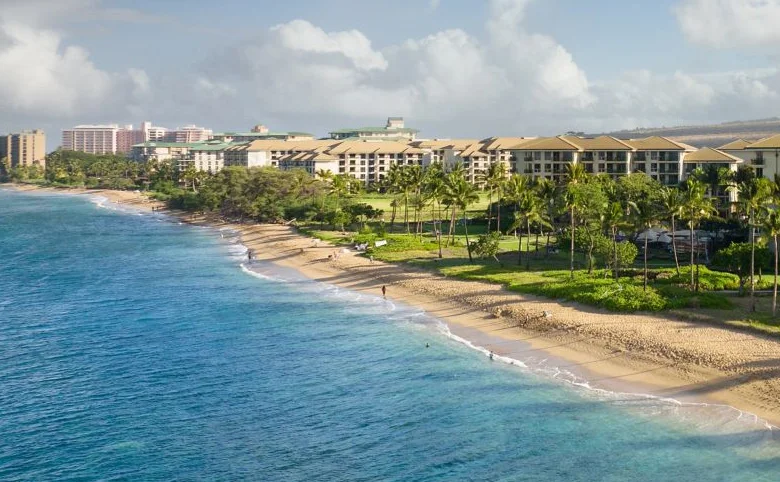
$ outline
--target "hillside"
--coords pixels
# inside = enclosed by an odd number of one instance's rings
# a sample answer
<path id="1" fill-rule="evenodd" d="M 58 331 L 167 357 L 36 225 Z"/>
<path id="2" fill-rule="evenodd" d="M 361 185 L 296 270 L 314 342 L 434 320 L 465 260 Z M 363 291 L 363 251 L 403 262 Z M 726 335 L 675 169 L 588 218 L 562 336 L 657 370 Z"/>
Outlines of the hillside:
<path id="1" fill-rule="evenodd" d="M 699 147 L 717 147 L 739 138 L 750 140 L 756 140 L 780 133 L 780 118 L 776 117 L 758 120 L 728 122 L 710 125 L 645 128 L 612 132 L 607 134 L 620 138 L 637 138 L 655 135 L 662 136 Z"/>

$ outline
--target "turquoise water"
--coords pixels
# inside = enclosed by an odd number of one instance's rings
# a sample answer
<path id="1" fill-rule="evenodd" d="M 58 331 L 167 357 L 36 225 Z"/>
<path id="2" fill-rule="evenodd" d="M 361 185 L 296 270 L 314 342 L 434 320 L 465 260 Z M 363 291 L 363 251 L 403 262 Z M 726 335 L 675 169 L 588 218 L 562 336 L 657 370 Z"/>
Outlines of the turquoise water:
<path id="1" fill-rule="evenodd" d="M 242 249 L 231 242 L 230 234 L 182 225 L 167 218 L 118 211 L 81 197 L 0 192 L 0 480 L 259 480 L 263 481 L 612 480 L 778 480 L 780 444 L 761 423 L 727 408 L 688 407 L 642 397 L 595 391 L 554 378 L 555 367 L 491 362 L 484 354 L 445 336 L 443 326 L 418 311 L 372 297 L 305 280 L 294 273 L 268 265 L 254 265 L 254 274 L 241 269 Z"/>

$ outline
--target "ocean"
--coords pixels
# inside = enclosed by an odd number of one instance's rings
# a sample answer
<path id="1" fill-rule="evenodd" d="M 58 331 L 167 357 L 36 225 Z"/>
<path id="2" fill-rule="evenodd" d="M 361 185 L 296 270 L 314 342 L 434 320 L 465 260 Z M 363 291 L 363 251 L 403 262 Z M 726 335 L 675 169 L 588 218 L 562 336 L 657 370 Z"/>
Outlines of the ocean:
<path id="1" fill-rule="evenodd" d="M 606 392 L 539 360 L 490 360 L 486 353 L 448 334 L 446 325 L 415 308 L 305 279 L 295 272 L 268 264 L 248 265 L 233 233 L 184 225 L 166 216 L 125 210 L 97 198 L 0 190 L 0 481 L 95 480 L 426 481 L 612 480 L 743 481 L 779 480 L 780 440 L 762 421 L 727 407 L 689 405 L 633 394 Z"/>

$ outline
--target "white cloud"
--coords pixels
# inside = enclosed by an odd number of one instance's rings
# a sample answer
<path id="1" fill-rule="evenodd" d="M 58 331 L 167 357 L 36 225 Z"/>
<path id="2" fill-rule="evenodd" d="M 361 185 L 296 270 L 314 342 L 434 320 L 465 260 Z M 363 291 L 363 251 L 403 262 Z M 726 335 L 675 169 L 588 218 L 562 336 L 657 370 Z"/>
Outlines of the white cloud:
<path id="1" fill-rule="evenodd" d="M 597 100 L 590 90 L 586 75 L 576 64 L 570 53 L 551 37 L 529 32 L 523 22 L 527 0 L 492 0 L 487 24 L 488 38 L 482 42 L 461 29 L 445 30 L 420 39 L 411 39 L 380 50 L 375 49 L 366 35 L 359 31 L 327 32 L 307 21 L 297 20 L 274 27 L 256 39 L 215 57 L 204 66 L 203 78 L 212 83 L 231 86 L 265 110 L 281 116 L 350 117 L 355 122 L 378 121 L 385 115 L 404 115 L 429 124 L 459 126 L 461 135 L 466 133 L 465 126 L 483 119 L 505 132 L 543 112 L 550 112 L 563 107 L 574 111 L 586 108 Z"/>
<path id="2" fill-rule="evenodd" d="M 689 40 L 696 43 L 721 48 L 772 45 L 780 41 L 780 0 L 684 0 L 673 9 L 684 34 Z"/>
<path id="3" fill-rule="evenodd" d="M 441 0 L 429 0 L 429 7 L 431 10 L 435 10 L 438 9 L 441 3 Z"/>

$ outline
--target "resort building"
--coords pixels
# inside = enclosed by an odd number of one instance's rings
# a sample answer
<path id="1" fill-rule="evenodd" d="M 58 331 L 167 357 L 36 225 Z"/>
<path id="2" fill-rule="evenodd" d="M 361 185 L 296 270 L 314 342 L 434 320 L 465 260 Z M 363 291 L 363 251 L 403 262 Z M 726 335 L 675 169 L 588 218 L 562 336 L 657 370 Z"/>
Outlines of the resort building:
<path id="1" fill-rule="evenodd" d="M 115 154 L 117 151 L 117 133 L 119 130 L 119 126 L 115 124 L 109 125 L 79 125 L 71 129 L 62 130 L 62 150 L 78 151 L 94 154 Z"/>
<path id="2" fill-rule="evenodd" d="M 215 174 L 224 168 L 224 155 L 227 149 L 235 145 L 218 141 L 209 141 L 211 142 L 190 143 L 189 147 L 179 160 L 178 163 L 179 170 L 183 171 L 191 167 L 199 171 L 207 172 L 211 174 Z"/>
<path id="3" fill-rule="evenodd" d="M 404 127 L 405 123 L 403 117 L 390 117 L 384 127 L 369 127 L 340 129 L 329 133 L 332 139 L 339 140 L 378 140 L 401 141 L 414 141 L 419 130 Z"/>
<path id="4" fill-rule="evenodd" d="M 260 124 L 252 128 L 250 132 L 228 132 L 216 133 L 212 135 L 212 139 L 221 140 L 227 142 L 250 142 L 258 140 L 273 140 L 296 141 L 305 141 L 314 140 L 314 135 L 309 133 L 301 132 L 272 132 L 264 125 Z"/>
<path id="5" fill-rule="evenodd" d="M 533 140 L 526 140 L 512 149 L 517 162 L 517 172 L 559 181 L 564 178 L 568 163 L 581 163 L 587 173 L 604 174 L 617 178 L 633 172 L 644 172 L 665 185 L 676 185 L 680 182 L 682 174 L 682 162 L 686 152 L 692 152 L 695 148 L 660 137 L 651 137 L 640 139 L 621 140 L 610 136 L 601 136 L 594 138 L 587 138 L 575 136 L 560 136 Z"/>
<path id="6" fill-rule="evenodd" d="M 192 148 L 201 144 L 199 143 L 184 143 L 162 142 L 157 142 L 152 141 L 138 144 L 133 146 L 129 158 L 137 162 L 146 162 L 152 160 L 162 161 L 175 160 L 180 160 L 186 158 Z"/>
<path id="7" fill-rule="evenodd" d="M 179 143 L 204 142 L 212 138 L 212 130 L 206 128 L 193 125 L 189 125 L 182 127 L 178 127 L 174 130 L 170 132 L 168 136 L 171 141 Z"/>
<path id="8" fill-rule="evenodd" d="M 382 181 L 392 165 L 423 165 L 423 158 L 426 152 L 407 143 L 391 141 L 344 141 L 329 149 L 327 153 L 338 157 L 338 174 L 346 174 L 363 181 L 366 185 Z"/>
<path id="9" fill-rule="evenodd" d="M 316 154 L 324 153 L 339 142 L 331 140 L 286 141 L 282 140 L 257 140 L 252 142 L 233 146 L 225 150 L 225 166 L 260 167 L 268 166 L 288 169 L 292 165 L 281 161 L 291 161 L 293 157 L 301 153 Z M 332 169 L 333 165 L 328 167 L 335 175 L 338 169 Z M 316 172 L 320 167 L 312 169 Z M 321 162 L 327 162 L 322 157 Z"/>
<path id="10" fill-rule="evenodd" d="M 499 162 L 505 165 L 507 176 L 517 171 L 516 160 L 511 149 L 518 145 L 536 139 L 532 138 L 528 139 L 520 137 L 493 137 L 481 140 L 432 140 L 416 141 L 411 144 L 425 151 L 423 166 L 427 166 L 438 161 L 447 169 L 453 168 L 459 162 L 466 171 L 466 176 L 469 181 L 476 184 L 482 184 L 489 165 Z"/>
<path id="11" fill-rule="evenodd" d="M 747 165 L 751 165 L 755 169 L 757 176 L 773 179 L 776 174 L 780 174 L 780 133 L 754 142 L 739 139 L 718 148 L 718 150 L 740 159 Z"/>
<path id="12" fill-rule="evenodd" d="M 743 160 L 720 150 L 707 147 L 685 155 L 684 162 L 684 178 L 688 178 L 695 170 L 715 169 L 717 170 L 724 169 L 734 172 L 737 171 L 739 165 L 746 164 Z M 716 189 L 708 186 L 708 194 L 718 200 L 718 205 L 722 207 L 729 206 L 738 199 L 735 191 L 722 188 Z M 711 192 L 715 189 L 718 192 Z"/>
<path id="13" fill-rule="evenodd" d="M 164 127 L 153 126 L 150 121 L 141 122 L 140 129 L 134 129 L 132 125 L 120 126 L 116 124 L 100 125 L 81 125 L 62 131 L 62 149 L 85 152 L 93 154 L 109 154 L 130 153 L 136 144 L 147 142 L 182 143 L 207 141 L 211 136 L 211 130 L 205 128 L 192 125 L 170 130 Z"/>
<path id="14" fill-rule="evenodd" d="M 46 144 L 46 139 L 44 131 L 40 130 L 34 130 L 0 136 L 0 158 L 7 158 L 11 168 L 18 167 L 25 167 L 37 165 L 45 169 Z"/>

